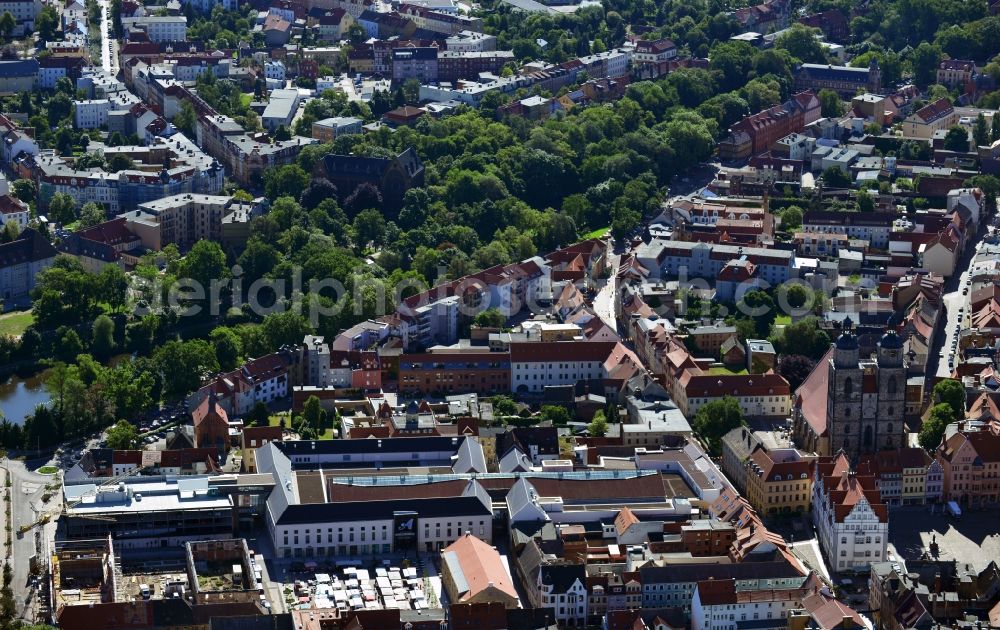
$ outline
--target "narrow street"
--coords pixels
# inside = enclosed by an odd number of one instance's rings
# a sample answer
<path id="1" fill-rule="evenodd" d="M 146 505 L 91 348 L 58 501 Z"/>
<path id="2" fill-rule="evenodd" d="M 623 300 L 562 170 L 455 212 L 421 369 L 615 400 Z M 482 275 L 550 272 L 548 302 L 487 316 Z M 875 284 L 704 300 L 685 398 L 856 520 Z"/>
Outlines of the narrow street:
<path id="1" fill-rule="evenodd" d="M 613 330 L 617 331 L 617 322 L 615 314 L 615 301 L 617 298 L 615 284 L 615 277 L 617 273 L 620 262 L 620 254 L 614 252 L 609 248 L 609 258 L 608 262 L 609 270 L 609 274 L 605 283 L 599 290 L 593 301 L 593 307 L 598 316 Z"/>
<path id="2" fill-rule="evenodd" d="M 960 323 L 964 327 L 968 317 L 968 294 L 963 295 L 963 291 L 969 288 L 969 268 L 983 241 L 986 231 L 985 224 L 969 244 L 957 264 L 956 269 L 962 269 L 961 274 L 957 274 L 946 280 L 944 285 L 945 293 L 942 299 L 944 310 L 944 331 L 938 330 L 935 335 L 941 342 L 938 352 L 933 354 L 927 367 L 927 374 L 933 374 L 938 378 L 948 378 L 953 371 L 948 362 L 951 357 L 953 340 L 957 338 L 956 326 Z M 958 312 L 964 308 L 961 321 Z M 954 360 L 957 365 L 958 359 L 957 353 Z"/>
<path id="3" fill-rule="evenodd" d="M 30 560 L 33 556 L 40 561 L 51 551 L 48 546 L 53 537 L 55 524 L 51 523 L 29 530 L 19 537 L 18 532 L 23 525 L 34 523 L 38 517 L 39 511 L 43 514 L 52 510 L 59 500 L 59 488 L 50 491 L 53 497 L 48 504 L 42 505 L 42 496 L 48 492 L 47 484 L 59 484 L 58 476 L 43 475 L 27 470 L 22 461 L 5 459 L 0 464 L 10 479 L 10 487 L 4 489 L 9 490 L 12 507 L 12 553 L 14 577 L 12 586 L 17 606 L 18 615 L 30 622 L 35 618 L 36 605 L 35 590 L 30 572 Z"/>
<path id="4" fill-rule="evenodd" d="M 117 64 L 115 52 L 116 41 L 111 38 L 110 25 L 111 14 L 110 9 L 110 0 L 98 0 L 102 14 L 100 27 L 101 33 L 101 64 L 104 71 L 114 76 L 117 74 Z"/>

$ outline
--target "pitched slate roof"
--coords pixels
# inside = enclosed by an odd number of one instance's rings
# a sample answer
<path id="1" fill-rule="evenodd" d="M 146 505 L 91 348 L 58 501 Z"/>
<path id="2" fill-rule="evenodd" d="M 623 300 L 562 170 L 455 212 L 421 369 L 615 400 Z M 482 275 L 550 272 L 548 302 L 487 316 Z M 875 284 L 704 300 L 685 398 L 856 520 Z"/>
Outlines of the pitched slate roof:
<path id="1" fill-rule="evenodd" d="M 16 239 L 8 243 L 0 244 L 0 268 L 7 267 L 23 263 L 37 262 L 55 257 L 58 252 L 41 234 L 32 228 L 25 228 Z"/>

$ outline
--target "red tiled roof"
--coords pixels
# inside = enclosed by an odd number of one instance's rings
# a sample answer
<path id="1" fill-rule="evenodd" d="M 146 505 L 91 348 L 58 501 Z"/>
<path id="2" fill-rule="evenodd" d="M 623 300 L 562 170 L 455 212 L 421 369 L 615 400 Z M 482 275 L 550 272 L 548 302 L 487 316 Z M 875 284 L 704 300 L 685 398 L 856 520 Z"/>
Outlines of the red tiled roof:
<path id="1" fill-rule="evenodd" d="M 737 596 L 736 588 L 734 579 L 726 579 L 724 580 L 706 580 L 698 582 L 697 587 L 697 592 L 702 605 L 704 606 L 715 605 L 732 604 L 736 602 Z"/>
<path id="2" fill-rule="evenodd" d="M 818 437 L 827 434 L 827 408 L 829 373 L 829 362 L 832 358 L 833 350 L 832 345 L 827 353 L 818 361 L 809 375 L 796 391 L 796 403 L 802 416 Z"/>
<path id="3" fill-rule="evenodd" d="M 244 427 L 242 431 L 243 438 L 246 443 L 250 440 L 265 441 L 281 441 L 283 438 L 283 429 L 279 426 L 254 426 L 252 427 Z"/>
<path id="4" fill-rule="evenodd" d="M 479 593 L 490 588 L 498 589 L 515 600 L 518 596 L 498 552 L 489 544 L 470 534 L 466 533 L 442 551 L 442 555 L 454 553 L 463 574 L 468 590 L 458 595 L 461 602 L 473 598 Z"/>
<path id="5" fill-rule="evenodd" d="M 844 619 L 851 618 L 858 627 L 866 627 L 863 618 L 855 611 L 841 602 L 833 598 L 829 598 L 819 592 L 803 599 L 803 606 L 815 622 L 819 630 L 828 630 L 843 629 Z"/>
<path id="6" fill-rule="evenodd" d="M 114 246 L 119 244 L 131 242 L 140 239 L 126 229 L 126 219 L 123 217 L 118 217 L 114 219 L 83 230 L 78 233 L 80 237 Z"/>
<path id="7" fill-rule="evenodd" d="M 242 370 L 247 377 L 254 381 L 271 379 L 287 372 L 288 368 L 288 364 L 282 356 L 276 353 L 274 353 L 255 359 L 251 359 L 244 364 Z"/>
<path id="8" fill-rule="evenodd" d="M 915 115 L 926 123 L 932 122 L 953 112 L 954 108 L 951 102 L 946 98 L 942 98 L 932 103 L 927 105 L 916 112 Z"/>
<path id="9" fill-rule="evenodd" d="M 594 361 L 604 363 L 616 349 L 617 342 L 596 342 L 582 343 L 568 341 L 564 342 L 536 342 L 514 343 L 510 344 L 510 356 L 512 362 L 543 362 L 574 361 Z"/>
<path id="10" fill-rule="evenodd" d="M 939 67 L 940 70 L 952 70 L 970 72 L 975 70 L 975 61 L 952 59 L 945 59 L 940 62 Z"/>

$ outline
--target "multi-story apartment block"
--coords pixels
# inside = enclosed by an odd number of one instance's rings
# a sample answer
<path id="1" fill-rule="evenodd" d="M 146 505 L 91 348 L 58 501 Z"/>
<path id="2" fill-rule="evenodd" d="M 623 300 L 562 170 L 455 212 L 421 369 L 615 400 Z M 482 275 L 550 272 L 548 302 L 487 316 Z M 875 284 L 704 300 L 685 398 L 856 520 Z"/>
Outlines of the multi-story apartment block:
<path id="1" fill-rule="evenodd" d="M 9 185 L 6 177 L 0 174 L 0 221 L 4 226 L 8 223 L 14 223 L 18 228 L 19 232 L 27 227 L 30 216 L 30 208 L 28 204 L 10 194 Z"/>
<path id="2" fill-rule="evenodd" d="M 750 456 L 747 466 L 746 496 L 750 503 L 759 514 L 769 516 L 780 514 L 809 512 L 812 490 L 812 478 L 811 471 L 817 456 L 807 454 L 793 448 L 769 449 L 758 447 Z"/>
<path id="3" fill-rule="evenodd" d="M 820 544 L 827 557 L 828 566 L 839 572 L 868 568 L 873 563 L 885 561 L 888 539 L 888 506 L 883 502 L 875 480 L 873 476 L 852 473 L 847 456 L 841 453 L 835 457 L 820 457 L 815 466 L 813 484 L 812 513 Z"/>
<path id="4" fill-rule="evenodd" d="M 819 119 L 821 111 L 819 100 L 813 92 L 805 91 L 794 95 L 789 101 L 744 118 L 730 128 L 730 138 L 721 142 L 719 148 L 721 158 L 730 160 L 742 159 L 768 151 L 780 139 L 803 130 L 805 126 Z M 745 145 L 749 140 L 749 148 Z"/>
<path id="5" fill-rule="evenodd" d="M 509 352 L 485 352 L 476 347 L 469 350 L 441 351 L 403 355 L 400 359 L 399 372 L 399 391 L 408 394 L 421 395 L 475 392 L 481 394 L 498 394 L 511 392 L 511 356 Z"/>
<path id="6" fill-rule="evenodd" d="M 486 52 L 495 51 L 497 46 L 497 40 L 495 36 L 481 32 L 466 30 L 445 38 L 445 47 L 447 51 L 460 53 L 463 52 Z"/>
<path id="7" fill-rule="evenodd" d="M 672 391 L 673 399 L 686 417 L 693 417 L 702 406 L 728 396 L 736 399 L 744 415 L 756 418 L 785 418 L 791 413 L 791 390 L 787 381 L 778 374 L 724 375 L 713 375 L 694 370 L 684 370 L 680 377 L 673 384 Z"/>
<path id="8" fill-rule="evenodd" d="M 136 162 L 149 165 L 163 164 L 169 160 L 170 167 L 154 172 L 137 168 L 110 173 L 91 170 L 77 171 L 61 157 L 53 154 L 35 156 L 31 161 L 31 169 L 38 183 L 38 200 L 41 207 L 46 208 L 50 199 L 58 192 L 70 194 L 79 206 L 94 201 L 106 208 L 110 214 L 136 209 L 139 205 L 166 197 L 186 193 L 215 194 L 221 190 L 224 176 L 222 167 L 182 135 L 178 133 L 169 139 L 158 138 L 154 146 L 103 147 L 106 156 L 116 153 L 127 155 Z"/>
<path id="9" fill-rule="evenodd" d="M 128 30 L 143 31 L 150 42 L 185 42 L 187 37 L 187 18 L 183 16 L 143 16 L 143 17 L 122 18 L 123 27 Z"/>
<path id="10" fill-rule="evenodd" d="M 30 33 L 35 30 L 34 22 L 43 7 L 41 0 L 3 0 L 0 4 L 0 15 L 8 11 L 13 17 L 15 21 L 15 28 L 11 35 L 15 36 L 22 36 Z"/>
<path id="11" fill-rule="evenodd" d="M 31 228 L 25 228 L 15 240 L 0 245 L 0 296 L 6 301 L 25 299 L 35 286 L 38 274 L 51 266 L 58 251 L 38 232 Z"/>
<path id="12" fill-rule="evenodd" d="M 565 342 L 530 342 L 510 344 L 510 363 L 511 367 L 510 384 L 511 391 L 522 394 L 541 394 L 547 386 L 574 385 L 579 381 L 598 380 L 608 377 L 608 372 L 604 364 L 613 353 L 627 351 L 624 347 L 612 342 L 595 342 L 587 343 Z"/>
<path id="13" fill-rule="evenodd" d="M 137 212 L 127 214 L 126 218 L 133 229 L 151 249 L 158 250 L 171 243 L 178 245 L 183 250 L 189 248 L 200 240 L 221 240 L 223 217 L 230 213 L 239 202 L 228 196 L 185 193 L 166 197 L 141 204 Z"/>
<path id="14" fill-rule="evenodd" d="M 303 372 L 298 380 L 307 385 L 323 388 L 331 386 L 331 359 L 330 348 L 322 336 L 307 335 L 303 341 L 302 350 L 304 357 L 300 362 Z"/>
<path id="15" fill-rule="evenodd" d="M 700 581 L 711 579 L 720 580 L 733 579 L 739 589 L 770 588 L 779 589 L 800 587 L 805 577 L 802 567 L 780 556 L 772 560 L 760 560 L 751 562 L 733 563 L 725 555 L 722 562 L 656 566 L 652 564 L 638 568 L 643 590 L 643 608 L 679 607 L 691 610 L 694 593 Z"/>
<path id="16" fill-rule="evenodd" d="M 759 277 L 774 286 L 798 276 L 795 254 L 791 251 L 698 242 L 655 239 L 649 243 L 638 247 L 635 252 L 637 262 L 650 271 L 650 278 L 682 277 L 687 278 L 716 278 L 724 266 L 731 260 L 744 256 L 757 267 Z"/>
<path id="17" fill-rule="evenodd" d="M 850 239 L 846 234 L 806 231 L 802 232 L 795 232 L 794 237 L 798 253 L 807 256 L 827 256 L 836 257 L 842 248 L 846 248 Z"/>
<path id="18" fill-rule="evenodd" d="M 976 73 L 976 67 L 975 62 L 970 60 L 948 59 L 944 59 L 939 64 L 937 71 L 937 83 L 951 87 L 958 87 L 963 89 L 973 80 Z"/>
<path id="19" fill-rule="evenodd" d="M 74 104 L 74 126 L 78 129 L 98 129 L 107 126 L 108 118 L 108 113 L 114 108 L 114 104 L 108 99 L 97 99 L 93 100 L 76 101 Z"/>
<path id="20" fill-rule="evenodd" d="M 771 588 L 757 589 L 739 589 L 735 580 L 712 580 L 699 581 L 691 601 L 691 630 L 734 630 L 754 621 L 764 624 L 769 620 L 776 620 L 775 625 L 787 618 L 790 610 L 801 608 L 803 599 L 817 590 L 812 583 L 799 588 L 775 589 Z"/>
<path id="21" fill-rule="evenodd" d="M 448 50 L 437 53 L 437 80 L 451 82 L 461 79 L 475 79 L 482 73 L 500 74 L 506 64 L 516 62 L 512 51 L 459 52 Z"/>
<path id="22" fill-rule="evenodd" d="M 872 59 L 868 68 L 859 68 L 847 66 L 834 66 L 826 64 L 802 64 L 794 72 L 795 90 L 811 90 L 817 92 L 823 89 L 830 89 L 840 94 L 842 98 L 852 98 L 859 91 L 877 93 L 881 93 L 881 70 L 876 60 Z"/>
<path id="23" fill-rule="evenodd" d="M 277 81 L 284 81 L 286 76 L 286 71 L 285 64 L 279 60 L 269 60 L 264 63 L 264 68 L 265 78 Z"/>
<path id="24" fill-rule="evenodd" d="M 434 82 L 438 80 L 438 49 L 434 47 L 406 47 L 392 49 L 392 80 L 397 81 L 404 81 L 408 79 L 415 78 L 423 82 Z"/>
<path id="25" fill-rule="evenodd" d="M 868 241 L 872 247 L 883 250 L 888 248 L 890 239 L 893 229 L 893 223 L 897 217 L 891 213 L 866 213 L 811 210 L 804 213 L 802 228 L 804 232 L 828 234 L 845 234 L 851 239 L 857 239 Z"/>
<path id="26" fill-rule="evenodd" d="M 948 98 L 942 98 L 925 106 L 907 117 L 903 122 L 903 133 L 905 137 L 924 139 L 931 139 L 938 130 L 946 130 L 958 123 L 959 117 L 952 104 Z"/>
<path id="27" fill-rule="evenodd" d="M 417 27 L 449 35 L 455 35 L 464 31 L 483 32 L 481 18 L 435 11 L 426 7 L 414 4 L 400 3 L 398 7 L 399 14 L 415 23 Z"/>

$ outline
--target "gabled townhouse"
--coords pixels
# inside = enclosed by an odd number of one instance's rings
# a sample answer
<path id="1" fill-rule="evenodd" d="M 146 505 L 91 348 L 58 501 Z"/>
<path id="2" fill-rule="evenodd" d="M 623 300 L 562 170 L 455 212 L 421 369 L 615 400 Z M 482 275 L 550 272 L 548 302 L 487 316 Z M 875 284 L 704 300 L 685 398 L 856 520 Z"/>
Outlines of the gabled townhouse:
<path id="1" fill-rule="evenodd" d="M 537 607 L 552 608 L 558 624 L 562 626 L 584 626 L 588 618 L 588 594 L 586 586 L 586 567 L 581 564 L 546 564 L 539 569 L 535 588 L 530 593 L 537 593 Z"/>
<path id="2" fill-rule="evenodd" d="M 997 502 L 1000 498 L 1000 435 L 990 431 L 967 430 L 960 421 L 957 431 L 945 437 L 937 450 L 936 456 L 943 473 L 943 499 L 965 505 L 974 506 Z"/>
<path id="3" fill-rule="evenodd" d="M 25 155 L 34 156 L 39 154 L 40 148 L 32 136 L 22 131 L 19 124 L 0 113 L 0 139 L 2 143 L 0 147 L 3 165 L 14 170 L 16 160 Z M 0 72 L 4 68 L 0 63 Z"/>
<path id="4" fill-rule="evenodd" d="M 268 403 L 291 394 L 289 383 L 290 377 L 290 367 L 299 356 L 290 349 L 284 348 L 277 352 L 258 358 L 249 360 L 236 370 L 217 376 L 187 398 L 190 407 L 194 408 L 213 396 L 220 410 L 228 416 L 239 417 L 245 415 L 257 402 Z"/>
<path id="5" fill-rule="evenodd" d="M 847 457 L 841 452 L 835 456 L 818 458 L 814 470 L 812 508 L 812 519 L 817 531 L 819 542 L 827 558 L 828 566 L 839 572 L 862 569 L 867 570 L 871 564 L 885 561 L 888 538 L 888 507 L 883 501 L 874 476 L 852 472 Z"/>
<path id="6" fill-rule="evenodd" d="M 633 54 L 633 58 L 636 63 L 657 63 L 666 61 L 677 57 L 677 45 L 672 41 L 666 38 L 655 40 L 640 40 L 635 43 L 635 49 Z"/>
<path id="7" fill-rule="evenodd" d="M 30 216 L 30 208 L 28 204 L 13 196 L 6 190 L 7 186 L 6 179 L 0 177 L 0 222 L 5 226 L 9 223 L 14 223 L 17 227 L 19 232 L 27 227 Z"/>

